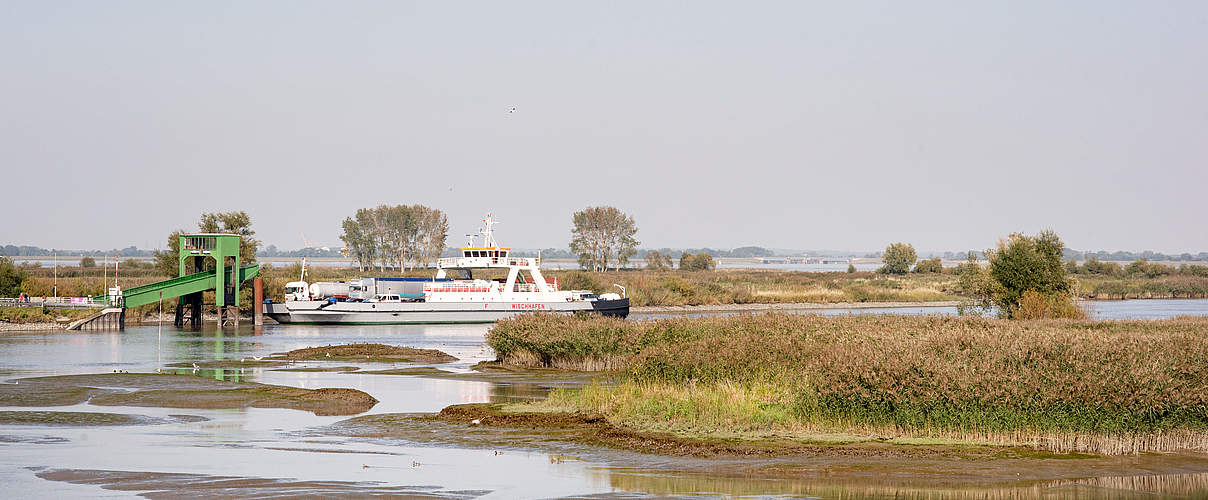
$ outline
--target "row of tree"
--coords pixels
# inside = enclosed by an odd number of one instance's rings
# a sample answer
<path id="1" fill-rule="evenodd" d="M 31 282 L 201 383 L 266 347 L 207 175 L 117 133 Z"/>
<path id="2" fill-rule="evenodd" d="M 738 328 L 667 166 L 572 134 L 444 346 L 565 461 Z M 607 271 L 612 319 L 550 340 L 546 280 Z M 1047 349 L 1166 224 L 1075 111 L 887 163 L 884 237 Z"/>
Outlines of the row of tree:
<path id="1" fill-rule="evenodd" d="M 358 209 L 354 216 L 346 218 L 342 224 L 343 232 L 340 237 L 361 271 L 371 268 L 376 264 L 380 272 L 389 267 L 401 269 L 430 266 L 445 250 L 448 227 L 447 216 L 440 210 L 418 205 L 381 205 L 377 207 Z"/>

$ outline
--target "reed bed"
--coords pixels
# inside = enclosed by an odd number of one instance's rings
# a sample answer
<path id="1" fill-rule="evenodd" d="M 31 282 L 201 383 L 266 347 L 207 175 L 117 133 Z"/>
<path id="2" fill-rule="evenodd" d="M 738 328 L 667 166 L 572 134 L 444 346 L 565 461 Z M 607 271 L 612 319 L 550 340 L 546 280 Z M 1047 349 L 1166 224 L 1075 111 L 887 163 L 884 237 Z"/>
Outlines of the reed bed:
<path id="1" fill-rule="evenodd" d="M 499 322 L 488 335 L 488 342 L 505 362 L 529 366 L 605 368 L 622 374 L 618 387 L 556 393 L 550 404 L 575 405 L 649 428 L 656 419 L 678 431 L 725 430 L 860 434 L 919 439 L 949 439 L 987 444 L 1024 445 L 1053 451 L 1119 454 L 1188 449 L 1208 452 L 1208 318 L 1180 318 L 1160 321 L 1006 320 L 955 317 L 859 316 L 828 317 L 769 313 L 760 315 L 671 319 L 637 322 L 606 318 L 535 315 Z M 727 395 L 698 399 L 711 391 Z M 695 393 L 675 392 L 686 387 L 695 388 Z"/>

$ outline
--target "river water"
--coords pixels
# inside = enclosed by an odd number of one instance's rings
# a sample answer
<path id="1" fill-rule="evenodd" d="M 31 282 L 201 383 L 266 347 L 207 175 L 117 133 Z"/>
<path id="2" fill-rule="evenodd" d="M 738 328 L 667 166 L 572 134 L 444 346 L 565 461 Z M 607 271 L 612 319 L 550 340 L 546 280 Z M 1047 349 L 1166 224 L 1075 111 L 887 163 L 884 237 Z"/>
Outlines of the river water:
<path id="1" fill-rule="evenodd" d="M 80 405 L 43 408 L 9 407 L 0 410 L 38 410 L 124 413 L 157 417 L 184 414 L 205 417 L 205 421 L 111 427 L 0 425 L 0 479 L 7 498 L 127 496 L 145 495 L 155 497 L 386 495 L 421 498 L 502 498 L 700 496 L 824 498 L 1127 498 L 1155 498 L 1154 489 L 1194 499 L 1208 490 L 1208 475 L 1124 476 L 1053 482 L 1002 482 L 954 486 L 810 478 L 754 479 L 730 473 L 709 473 L 713 464 L 704 459 L 672 459 L 585 448 L 575 455 L 538 449 L 493 449 L 338 436 L 315 431 L 345 419 L 283 409 L 191 410 Z M 0 380 L 49 375 L 155 371 L 169 363 L 262 356 L 309 346 L 369 342 L 439 349 L 459 359 L 439 367 L 459 372 L 494 355 L 484 346 L 485 325 L 378 326 L 328 326 L 270 325 L 260 329 L 186 331 L 169 327 L 137 326 L 118 333 L 17 332 L 0 336 Z M 448 405 L 539 397 L 542 389 L 525 384 L 323 372 L 288 372 L 257 368 L 225 371 L 201 370 L 194 375 L 308 388 L 347 387 L 366 391 L 381 402 L 366 414 L 437 411 Z M 1208 315 L 1208 300 L 1150 301 L 1094 303 L 1097 316 L 1109 318 L 1165 317 L 1183 314 Z M 898 312 L 933 313 L 934 308 L 917 308 Z M 367 369 L 391 365 L 360 364 Z M 886 313 L 876 310 L 838 312 Z"/>

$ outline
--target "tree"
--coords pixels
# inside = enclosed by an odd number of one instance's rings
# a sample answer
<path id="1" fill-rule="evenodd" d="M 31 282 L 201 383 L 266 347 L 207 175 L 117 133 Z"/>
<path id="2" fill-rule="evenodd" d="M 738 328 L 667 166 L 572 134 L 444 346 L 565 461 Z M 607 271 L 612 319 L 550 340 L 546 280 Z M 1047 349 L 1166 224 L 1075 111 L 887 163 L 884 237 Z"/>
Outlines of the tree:
<path id="1" fill-rule="evenodd" d="M 913 272 L 918 273 L 942 273 L 943 269 L 942 265 L 941 258 L 935 257 L 936 258 L 920 260 L 914 267 Z"/>
<path id="2" fill-rule="evenodd" d="M 669 270 L 673 265 L 670 256 L 664 254 L 658 251 L 651 251 L 646 253 L 645 260 L 647 263 L 647 269 L 656 270 Z"/>
<path id="3" fill-rule="evenodd" d="M 618 268 L 628 262 L 628 258 L 635 253 L 634 249 L 639 243 L 634 237 L 638 230 L 633 218 L 616 208 L 610 206 L 588 207 L 573 215 L 572 240 L 570 244 L 571 251 L 579 256 L 580 267 L 597 271 L 607 270 L 615 262 Z"/>
<path id="4" fill-rule="evenodd" d="M 849 263 L 849 265 L 846 272 L 850 274 L 854 274 L 857 270 L 853 263 Z"/>
<path id="5" fill-rule="evenodd" d="M 883 266 L 877 272 L 884 274 L 897 274 L 902 275 L 908 273 L 917 259 L 917 255 L 915 250 L 912 245 L 902 242 L 890 244 L 882 255 Z"/>
<path id="6" fill-rule="evenodd" d="M 999 242 L 996 248 L 984 252 L 990 262 L 988 268 L 968 268 L 961 271 L 960 287 L 965 293 L 974 297 L 982 308 L 997 307 L 1000 315 L 1008 318 L 1085 317 L 1085 312 L 1073 303 L 1073 282 L 1067 277 L 1063 259 L 1063 245 L 1058 236 L 1051 230 L 1045 230 L 1033 237 L 1017 233 L 1009 235 L 1007 240 Z"/>
<path id="7" fill-rule="evenodd" d="M 383 205 L 373 208 L 358 209 L 354 217 L 347 217 L 342 223 L 343 233 L 340 237 L 362 271 L 373 266 L 375 261 L 382 272 L 388 266 L 397 266 L 401 270 L 422 265 L 427 266 L 441 255 L 445 247 L 448 229 L 447 217 L 442 211 L 418 204 L 414 205 Z"/>
<path id="8" fill-rule="evenodd" d="M 81 259 L 79 264 L 81 268 L 96 268 L 96 263 L 94 258 L 85 256 Z"/>
<path id="9" fill-rule="evenodd" d="M 703 252 L 695 254 L 685 253 L 681 255 L 679 266 L 680 270 L 693 271 L 704 271 L 716 269 L 716 263 L 712 255 Z"/>
<path id="10" fill-rule="evenodd" d="M 261 242 L 254 238 L 255 231 L 251 229 L 252 222 L 249 215 L 244 211 L 215 213 L 203 213 L 198 223 L 198 233 L 211 233 L 234 234 L 241 236 L 240 249 L 240 265 L 247 265 L 255 263 L 258 250 Z M 167 245 L 167 250 L 155 252 L 155 267 L 162 275 L 175 276 L 179 271 L 179 236 L 190 233 L 178 229 L 169 234 Z M 206 268 L 210 269 L 213 264 L 207 261 Z"/>
<path id="11" fill-rule="evenodd" d="M 342 224 L 343 232 L 340 238 L 348 249 L 350 255 L 357 263 L 359 271 L 364 271 L 373 264 L 375 253 L 375 240 L 368 231 L 366 222 L 367 216 L 367 209 L 359 209 L 356 214 L 356 219 L 347 216 Z"/>
<path id="12" fill-rule="evenodd" d="M 203 213 L 197 227 L 201 233 L 211 233 L 234 234 L 241 236 L 240 249 L 240 260 L 242 266 L 256 263 L 256 255 L 261 242 L 254 238 L 255 231 L 251 229 L 252 222 L 249 215 L 244 211 L 234 211 L 230 212 Z"/>
<path id="13" fill-rule="evenodd" d="M 6 257 L 0 257 L 0 296 L 5 297 L 15 297 L 22 292 L 22 285 L 27 276 L 24 271 L 14 265 L 12 260 Z"/>

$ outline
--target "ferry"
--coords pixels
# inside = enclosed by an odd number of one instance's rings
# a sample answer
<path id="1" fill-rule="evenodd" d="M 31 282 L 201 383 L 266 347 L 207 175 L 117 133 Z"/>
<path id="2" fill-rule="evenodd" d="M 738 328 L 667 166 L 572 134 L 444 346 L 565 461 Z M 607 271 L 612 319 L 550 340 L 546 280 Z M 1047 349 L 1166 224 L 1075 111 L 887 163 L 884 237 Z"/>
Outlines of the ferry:
<path id="1" fill-rule="evenodd" d="M 281 324 L 404 324 L 489 323 L 515 315 L 530 312 L 572 313 L 587 312 L 624 318 L 629 314 L 629 299 L 623 296 L 624 288 L 616 285 L 622 292 L 598 294 L 589 290 L 561 290 L 557 279 L 546 279 L 540 271 L 540 257 L 513 257 L 510 248 L 498 246 L 493 235 L 494 218 L 488 213 L 478 234 L 483 240 L 478 244 L 471 238 L 458 257 L 438 259 L 436 274 L 431 278 L 365 278 L 335 287 L 316 287 L 303 281 L 287 284 L 285 302 L 265 301 L 265 313 Z M 507 270 L 506 280 L 477 279 L 473 277 L 475 270 Z M 308 291 L 329 288 L 344 291 L 344 296 L 314 297 Z"/>

